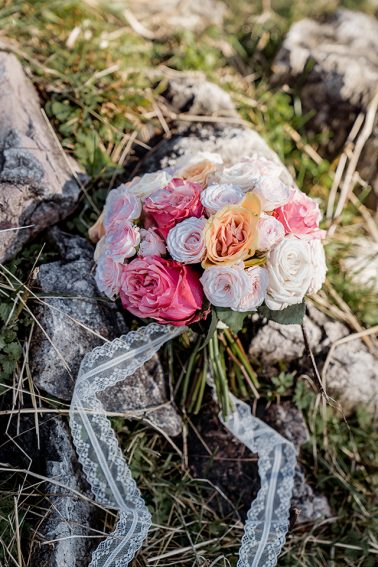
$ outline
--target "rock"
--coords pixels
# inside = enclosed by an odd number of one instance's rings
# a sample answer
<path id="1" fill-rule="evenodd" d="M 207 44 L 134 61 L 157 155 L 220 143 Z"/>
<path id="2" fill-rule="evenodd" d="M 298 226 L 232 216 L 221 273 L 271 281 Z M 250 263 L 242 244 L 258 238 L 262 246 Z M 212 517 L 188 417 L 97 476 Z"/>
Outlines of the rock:
<path id="1" fill-rule="evenodd" d="M 98 535 L 96 516 L 99 510 L 91 501 L 92 497 L 80 469 L 72 443 L 68 426 L 61 417 L 49 417 L 40 429 L 41 435 L 41 454 L 45 460 L 44 469 L 44 476 L 52 480 L 44 489 L 48 495 L 49 508 L 42 521 L 37 528 L 32 549 L 32 564 L 41 567 L 82 567 L 89 564 L 91 550 L 96 546 L 97 538 L 90 537 Z"/>
<path id="2" fill-rule="evenodd" d="M 126 333 L 128 329 L 123 316 L 114 303 L 99 297 L 93 274 L 93 247 L 82 237 L 66 235 L 55 228 L 50 234 L 60 251 L 62 260 L 42 265 L 35 271 L 34 280 L 36 291 L 46 296 L 42 302 L 37 302 L 34 306 L 34 313 L 39 323 L 35 328 L 31 346 L 30 359 L 31 369 L 35 385 L 51 395 L 64 400 L 70 400 L 81 360 L 85 354 L 95 347 Z M 181 429 L 181 421 L 173 406 L 167 402 L 162 368 L 157 356 L 130 378 L 105 391 L 102 395 L 104 403 L 108 406 L 109 411 L 130 412 L 148 406 L 147 417 L 150 422 L 170 435 L 177 435 Z M 140 412 L 136 411 L 136 416 L 143 417 Z"/>
<path id="3" fill-rule="evenodd" d="M 310 437 L 304 417 L 302 413 L 293 403 L 285 401 L 280 404 L 273 404 L 266 410 L 263 418 L 283 436 L 291 441 L 294 445 L 299 456 L 301 445 L 309 441 Z M 297 512 L 296 524 L 312 522 L 330 517 L 331 513 L 330 507 L 327 499 L 324 495 L 316 494 L 312 488 L 306 481 L 302 467 L 298 464 L 295 471 L 292 506 Z"/>
<path id="4" fill-rule="evenodd" d="M 155 0 L 152 3 L 147 0 L 133 0 L 127 3 L 128 10 L 124 12 L 126 17 L 134 29 L 143 36 L 151 39 L 164 36 L 168 33 L 176 32 L 180 30 L 190 31 L 199 33 L 210 26 L 221 27 L 227 6 L 222 2 L 218 0 L 190 0 L 190 2 L 181 0 Z M 125 0 L 116 0 L 112 5 L 113 9 L 118 8 L 123 11 L 126 7 Z"/>
<path id="5" fill-rule="evenodd" d="M 376 359 L 369 351 L 360 338 L 340 344 L 336 342 L 346 337 L 351 333 L 343 323 L 331 319 L 309 304 L 309 312 L 304 321 L 310 344 L 315 356 L 318 368 L 321 372 L 331 347 L 335 344 L 332 351 L 326 371 L 326 387 L 328 394 L 339 400 L 345 413 L 351 413 L 359 404 L 363 404 L 369 411 L 375 413 L 378 408 L 378 365 Z M 313 374 L 308 356 L 305 356 L 305 349 L 301 329 L 299 325 L 280 326 L 273 322 L 269 322 L 260 329 L 252 340 L 249 351 L 252 357 L 258 358 L 269 367 L 280 362 L 286 362 L 290 368 L 290 363 L 296 361 L 296 369 L 300 368 L 303 373 Z"/>
<path id="6" fill-rule="evenodd" d="M 37 92 L 22 70 L 22 66 L 14 55 L 0 51 L 0 237 L 0 262 L 4 262 L 14 256 L 30 238 L 70 214 L 76 207 L 80 193 L 78 181 L 79 166 L 65 155 L 40 108 Z"/>
<path id="7" fill-rule="evenodd" d="M 199 415 L 192 418 L 188 445 L 190 470 L 196 478 L 206 478 L 217 488 L 218 494 L 209 504 L 223 516 L 234 510 L 244 520 L 252 502 L 260 486 L 257 463 L 258 457 L 250 452 L 246 447 L 235 439 L 219 422 L 218 409 L 212 401 L 204 405 Z M 301 445 L 309 440 L 309 435 L 302 412 L 288 401 L 280 405 L 273 404 L 268 409 L 259 404 L 257 412 L 258 416 L 293 442 L 299 455 Z M 296 523 L 311 522 L 331 516 L 327 499 L 322 495 L 315 494 L 310 485 L 306 482 L 302 467 L 298 464 L 295 475 L 292 507 L 298 512 Z"/>
<path id="8" fill-rule="evenodd" d="M 275 60 L 273 67 L 273 84 L 287 83 L 298 88 L 304 113 L 316 111 L 311 121 L 312 128 L 332 133 L 327 137 L 326 151 L 333 157 L 342 149 L 359 112 L 365 111 L 376 92 L 378 81 L 378 23 L 376 19 L 363 13 L 340 9 L 322 22 L 306 19 L 299 21 L 292 26 Z M 376 116 L 374 130 L 365 146 L 358 165 L 358 170 L 362 178 L 373 186 L 378 195 L 378 163 L 376 159 L 378 144 L 378 120 Z"/>
<path id="9" fill-rule="evenodd" d="M 299 358 L 303 356 L 305 352 L 305 348 L 302 331 L 300 325 L 283 325 L 270 321 L 261 328 L 253 340 L 250 347 L 250 354 L 255 358 L 261 359 L 265 365 L 274 365 L 283 359 L 283 353 L 285 361 L 291 361 Z M 309 317 L 305 317 L 305 324 L 311 347 L 315 347 L 319 342 L 321 338 L 321 330 Z"/>
<path id="10" fill-rule="evenodd" d="M 209 116 L 226 116 L 237 117 L 237 112 L 229 94 L 217 85 L 206 80 L 203 73 L 188 73 L 184 75 L 180 73 L 180 76 L 173 75 L 168 82 L 168 87 L 165 95 L 175 112 L 186 112 L 194 115 Z"/>

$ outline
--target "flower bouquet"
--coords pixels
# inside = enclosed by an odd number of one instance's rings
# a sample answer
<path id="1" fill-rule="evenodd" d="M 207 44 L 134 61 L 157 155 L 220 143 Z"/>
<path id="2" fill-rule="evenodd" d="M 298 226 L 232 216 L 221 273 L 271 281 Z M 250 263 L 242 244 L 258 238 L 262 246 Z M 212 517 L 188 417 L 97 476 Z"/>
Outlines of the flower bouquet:
<path id="1" fill-rule="evenodd" d="M 237 163 L 225 167 L 219 154 L 203 153 L 180 158 L 174 167 L 137 177 L 109 193 L 103 213 L 91 233 L 92 238 L 100 238 L 96 250 L 96 279 L 99 290 L 111 298 L 119 296 L 125 309 L 138 318 L 154 320 L 161 324 L 183 326 L 206 320 L 212 324 L 202 325 L 183 382 L 183 400 L 188 396 L 192 366 L 206 368 L 205 359 L 209 361 L 223 412 L 226 416 L 230 408 L 226 367 L 231 364 L 231 373 L 238 376 L 239 392 L 245 392 L 244 377 L 254 394 L 258 385 L 257 378 L 235 333 L 242 328 L 245 316 L 258 311 L 264 316 L 282 323 L 296 323 L 302 320 L 304 312 L 304 297 L 319 290 L 325 278 L 326 268 L 322 239 L 323 233 L 319 228 L 320 214 L 318 204 L 295 187 L 281 164 L 260 156 L 244 157 Z M 200 409 L 206 375 L 198 373 L 193 378 L 189 403 L 190 408 Z"/>
<path id="2" fill-rule="evenodd" d="M 79 459 L 97 501 L 102 505 L 118 511 L 119 519 L 114 530 L 93 553 L 91 567 L 126 567 L 144 542 L 151 524 L 151 516 L 134 482 L 106 413 L 99 394 L 108 387 L 127 379 L 157 352 L 162 345 L 181 335 L 191 326 L 191 353 L 179 379 L 183 401 L 194 411 L 199 412 L 205 386 L 209 385 L 222 410 L 220 418 L 226 428 L 259 457 L 260 490 L 249 511 L 239 553 L 238 567 L 271 567 L 275 565 L 287 531 L 296 457 L 294 445 L 251 413 L 250 406 L 236 397 L 240 393 L 247 398 L 246 384 L 257 398 L 258 379 L 237 335 L 246 316 L 257 312 L 280 323 L 298 323 L 304 318 L 304 295 L 316 292 L 322 285 L 326 270 L 318 205 L 295 187 L 283 166 L 276 162 L 257 155 L 243 158 L 237 163 L 224 164 L 218 154 L 204 153 L 180 158 L 174 167 L 137 177 L 109 193 L 103 212 L 89 234 L 96 242 L 96 279 L 99 290 L 112 299 L 119 298 L 127 311 L 148 324 L 94 350 L 84 357 L 76 383 L 70 410 L 70 424 Z"/>

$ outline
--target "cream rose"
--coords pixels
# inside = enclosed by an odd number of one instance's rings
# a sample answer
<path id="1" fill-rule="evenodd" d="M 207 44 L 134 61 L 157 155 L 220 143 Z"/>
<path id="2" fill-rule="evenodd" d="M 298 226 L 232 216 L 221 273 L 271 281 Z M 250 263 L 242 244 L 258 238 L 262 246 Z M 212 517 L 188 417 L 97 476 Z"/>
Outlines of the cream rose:
<path id="1" fill-rule="evenodd" d="M 255 311 L 264 301 L 269 281 L 269 276 L 268 271 L 265 267 L 255 266 L 247 269 L 245 273 L 248 279 L 248 291 L 241 299 L 238 309 L 238 311 Z"/>
<path id="2" fill-rule="evenodd" d="M 204 236 L 204 230 L 206 223 L 206 219 L 202 218 L 191 217 L 179 223 L 169 231 L 167 239 L 167 247 L 170 254 L 174 260 L 186 264 L 192 264 L 201 262 L 206 252 Z"/>
<path id="3" fill-rule="evenodd" d="M 149 173 L 145 174 L 140 177 L 135 177 L 131 182 L 126 185 L 128 192 L 143 200 L 157 190 L 163 188 L 171 181 L 172 177 L 171 175 L 164 171 L 156 171 L 158 172 Z"/>
<path id="4" fill-rule="evenodd" d="M 265 302 L 270 309 L 275 310 L 281 310 L 290 305 L 301 303 L 309 287 L 313 274 L 310 247 L 307 241 L 301 240 L 292 235 L 285 237 L 285 238 L 271 250 L 268 259 L 267 266 L 269 274 L 269 283 Z"/>
<path id="5" fill-rule="evenodd" d="M 238 204 L 243 200 L 244 194 L 241 188 L 237 186 L 228 184 L 211 184 L 201 194 L 200 198 L 203 205 L 209 215 L 215 214 L 219 210 L 225 206 L 231 204 Z"/>
<path id="6" fill-rule="evenodd" d="M 205 295 L 212 305 L 220 307 L 227 307 L 238 312 L 243 298 L 246 297 L 249 291 L 250 280 L 245 271 L 242 263 L 239 264 L 230 266 L 218 266 L 209 268 L 205 270 L 200 280 L 202 284 Z"/>
<path id="7" fill-rule="evenodd" d="M 253 168 L 253 164 L 247 161 L 239 162 L 225 168 L 219 173 L 218 180 L 220 184 L 230 184 L 235 185 L 241 187 L 243 191 L 251 191 L 254 187 L 254 183 L 253 183 L 256 173 Z"/>
<path id="8" fill-rule="evenodd" d="M 179 173 L 187 168 L 197 164 L 203 161 L 208 161 L 216 165 L 222 165 L 223 163 L 222 157 L 218 153 L 206 152 L 198 152 L 194 154 L 187 153 L 177 159 L 176 163 L 174 168 L 175 176 L 180 176 Z"/>
<path id="9" fill-rule="evenodd" d="M 271 211 L 288 203 L 290 196 L 290 188 L 277 177 L 267 176 L 261 176 L 254 183 L 253 193 L 259 197 L 261 204 L 262 211 Z"/>
<path id="10" fill-rule="evenodd" d="M 176 164 L 175 175 L 199 184 L 206 186 L 211 175 L 216 171 L 217 165 L 222 164 L 222 159 L 218 154 L 214 154 L 207 152 L 202 152 L 189 157 L 179 159 Z"/>
<path id="11" fill-rule="evenodd" d="M 321 288 L 325 281 L 327 269 L 324 248 L 322 243 L 320 239 L 315 238 L 307 241 L 310 250 L 312 269 L 312 275 L 309 287 L 307 293 L 312 294 L 318 292 Z"/>
<path id="12" fill-rule="evenodd" d="M 256 246 L 257 250 L 264 251 L 269 250 L 275 245 L 283 239 L 285 235 L 285 230 L 282 224 L 274 217 L 270 215 L 264 214 L 260 218 L 258 222 L 257 229 L 257 242 Z"/>

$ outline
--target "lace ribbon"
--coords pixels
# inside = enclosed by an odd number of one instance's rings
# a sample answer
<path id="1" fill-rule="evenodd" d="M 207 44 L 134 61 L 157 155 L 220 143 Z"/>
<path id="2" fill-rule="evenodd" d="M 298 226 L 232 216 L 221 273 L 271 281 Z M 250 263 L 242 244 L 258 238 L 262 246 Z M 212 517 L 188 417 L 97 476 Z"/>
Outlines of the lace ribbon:
<path id="1" fill-rule="evenodd" d="M 156 353 L 163 344 L 181 334 L 186 328 L 160 325 L 153 323 L 95 349 L 84 357 L 76 383 L 70 410 L 70 425 L 78 457 L 97 502 L 104 506 L 118 511 L 119 519 L 114 530 L 94 551 L 89 567 L 127 567 L 144 542 L 151 524 L 151 516 L 131 474 L 105 412 L 112 408 L 105 408 L 97 394 L 130 376 Z M 249 510 L 239 553 L 238 567 L 274 567 L 286 536 L 296 459 L 294 446 L 266 424 L 252 415 L 249 406 L 236 398 L 233 399 L 235 409 L 227 419 L 222 421 L 227 429 L 253 452 L 259 455 L 259 471 L 261 487 Z"/>

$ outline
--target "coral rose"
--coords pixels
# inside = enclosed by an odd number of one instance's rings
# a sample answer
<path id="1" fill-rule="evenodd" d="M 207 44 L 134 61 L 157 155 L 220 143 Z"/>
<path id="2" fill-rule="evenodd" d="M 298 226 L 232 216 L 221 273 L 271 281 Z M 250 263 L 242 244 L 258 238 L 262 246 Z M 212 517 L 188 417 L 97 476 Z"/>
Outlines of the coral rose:
<path id="1" fill-rule="evenodd" d="M 260 207 L 258 198 L 251 193 L 248 193 L 240 205 L 229 205 L 221 209 L 213 216 L 207 222 L 205 229 L 206 256 L 202 264 L 204 268 L 216 265 L 231 265 L 254 254 L 256 244 L 258 216 L 260 212 Z"/>
<path id="2" fill-rule="evenodd" d="M 203 206 L 200 200 L 201 185 L 178 178 L 175 178 L 163 188 L 156 191 L 147 198 L 144 203 L 144 211 L 155 223 L 161 235 L 166 238 L 170 229 L 174 227 L 177 223 L 189 217 L 201 217 L 203 213 Z"/>
<path id="3" fill-rule="evenodd" d="M 167 260 L 157 256 L 147 256 L 143 258 L 136 258 L 123 267 L 122 280 L 120 295 L 123 306 L 135 316 L 143 318 L 151 318 L 163 324 L 170 324 L 177 326 L 193 323 L 200 318 L 203 300 L 203 290 L 199 278 L 199 274 L 192 267 L 181 264 L 172 260 Z"/>

